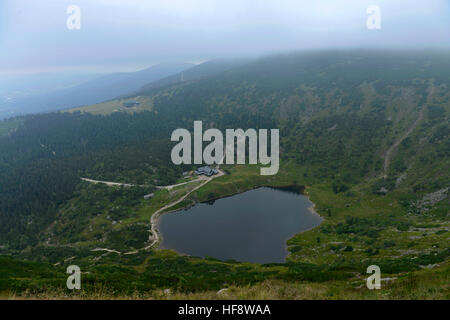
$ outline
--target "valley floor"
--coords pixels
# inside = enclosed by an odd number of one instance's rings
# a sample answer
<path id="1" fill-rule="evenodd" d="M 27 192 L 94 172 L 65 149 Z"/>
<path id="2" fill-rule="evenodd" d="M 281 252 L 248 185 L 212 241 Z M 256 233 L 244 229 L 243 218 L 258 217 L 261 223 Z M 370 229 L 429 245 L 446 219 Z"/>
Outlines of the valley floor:
<path id="1" fill-rule="evenodd" d="M 50 264 L 29 266 L 33 262 L 23 262 L 6 259 L 0 268 L 4 275 L 0 280 L 0 297 L 4 299 L 446 299 L 450 298 L 449 238 L 448 203 L 445 199 L 423 214 L 409 214 L 399 201 L 399 194 L 377 195 L 371 193 L 369 187 L 361 183 L 345 193 L 334 193 L 330 183 L 309 180 L 305 193 L 315 205 L 315 210 L 325 219 L 320 226 L 295 236 L 288 241 L 289 254 L 286 264 L 262 265 L 180 256 L 169 250 L 163 250 L 147 247 L 127 255 L 121 254 L 120 246 L 105 246 L 107 253 L 90 249 L 95 242 L 89 241 L 90 245 L 79 243 L 40 247 L 39 252 L 53 257 Z M 171 190 L 160 190 L 154 201 L 146 204 L 139 216 L 128 221 L 123 219 L 121 228 L 125 228 L 127 223 L 133 224 L 147 222 L 167 210 L 180 209 L 198 202 L 207 201 L 253 189 L 262 186 L 283 186 L 298 185 L 304 178 L 307 169 L 286 163 L 276 177 L 259 176 L 259 167 L 237 166 L 220 168 L 227 174 L 214 178 L 177 186 Z M 74 294 L 63 288 L 67 276 L 64 268 L 68 263 L 80 265 L 83 271 L 87 269 L 88 287 Z M 366 288 L 367 267 L 374 264 L 381 266 L 382 290 L 370 290 Z M 125 241 L 124 236 L 119 233 L 118 243 Z M 144 237 L 149 237 L 146 227 L 142 232 Z M 152 246 L 157 238 L 146 242 Z M 130 239 L 135 240 L 135 233 L 130 233 Z M 30 275 L 27 270 L 34 270 Z"/>

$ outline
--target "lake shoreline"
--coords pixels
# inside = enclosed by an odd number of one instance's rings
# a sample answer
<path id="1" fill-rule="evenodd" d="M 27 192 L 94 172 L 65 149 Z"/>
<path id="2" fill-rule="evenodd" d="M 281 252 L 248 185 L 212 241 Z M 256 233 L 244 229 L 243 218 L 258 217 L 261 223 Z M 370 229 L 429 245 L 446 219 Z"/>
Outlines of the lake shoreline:
<path id="1" fill-rule="evenodd" d="M 269 185 L 259 185 L 245 190 L 232 193 L 228 193 L 223 195 L 218 196 L 214 198 L 202 201 L 191 200 L 191 203 L 187 206 L 175 209 L 161 212 L 158 218 L 167 213 L 171 213 L 179 211 L 186 210 L 198 204 L 209 204 L 212 202 L 222 199 L 234 196 L 249 191 L 254 190 L 265 187 L 274 189 L 285 190 L 293 188 L 301 188 L 302 191 L 297 193 L 297 194 L 306 196 L 309 201 L 314 204 L 309 208 L 315 209 L 315 204 L 311 201 L 307 192 L 306 193 L 307 186 L 303 186 L 297 185 L 290 184 L 286 185 L 279 186 Z M 323 219 L 323 217 L 315 211 L 313 212 Z"/>
<path id="2" fill-rule="evenodd" d="M 287 259 L 291 254 L 288 243 L 291 238 L 299 234 L 312 230 L 321 224 L 325 219 L 315 210 L 316 204 L 312 202 L 307 192 L 307 186 L 291 184 L 279 185 L 270 184 L 270 185 L 262 184 L 264 185 L 257 185 L 238 192 L 223 194 L 208 200 L 200 201 L 191 200 L 191 203 L 183 207 L 172 210 L 165 211 L 158 215 L 158 218 L 156 222 L 156 229 L 159 235 L 158 245 L 154 249 L 165 250 L 171 250 L 182 256 L 192 256 L 189 254 L 183 253 L 171 248 L 166 248 L 162 246 L 164 240 L 160 229 L 161 216 L 167 213 L 173 213 L 188 210 L 198 204 L 208 204 L 212 205 L 217 200 L 228 198 L 254 190 L 266 188 L 287 192 L 303 196 L 312 204 L 306 208 L 309 212 L 320 218 L 320 223 L 306 230 L 301 231 L 292 235 L 285 239 L 284 245 L 286 250 L 286 255 L 284 263 L 286 263 Z"/>

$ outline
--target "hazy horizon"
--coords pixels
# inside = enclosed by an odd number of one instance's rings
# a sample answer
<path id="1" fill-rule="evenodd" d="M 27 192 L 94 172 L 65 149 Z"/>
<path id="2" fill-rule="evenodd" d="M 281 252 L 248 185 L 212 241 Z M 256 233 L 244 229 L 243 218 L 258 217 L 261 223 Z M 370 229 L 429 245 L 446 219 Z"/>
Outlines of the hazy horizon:
<path id="1" fill-rule="evenodd" d="M 275 1 L 230 1 L 182 0 L 145 2 L 134 0 L 67 0 L 17 1 L 7 0 L 0 4 L 0 75 L 65 71 L 100 72 L 135 71 L 163 62 L 201 62 L 217 58 L 258 56 L 296 51 L 327 49 L 374 48 L 403 49 L 450 49 L 450 3 L 445 0 L 431 0 L 426 3 L 416 0 L 344 0 L 339 2 L 328 0 L 319 0 L 314 2 L 289 0 L 282 3 Z M 366 23 L 369 16 L 366 9 L 371 5 L 377 5 L 381 11 L 381 30 L 368 30 Z M 80 29 L 69 30 L 66 24 L 70 14 L 66 13 L 69 5 L 77 5 L 80 9 Z"/>

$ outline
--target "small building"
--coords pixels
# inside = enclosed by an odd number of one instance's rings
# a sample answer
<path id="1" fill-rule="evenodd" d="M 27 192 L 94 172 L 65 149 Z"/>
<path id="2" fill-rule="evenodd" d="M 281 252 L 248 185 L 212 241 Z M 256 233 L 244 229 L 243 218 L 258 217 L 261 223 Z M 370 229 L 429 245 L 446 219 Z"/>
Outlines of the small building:
<path id="1" fill-rule="evenodd" d="M 144 199 L 146 200 L 151 199 L 154 195 L 154 193 L 149 193 L 151 194 L 144 195 Z"/>
<path id="2" fill-rule="evenodd" d="M 218 173 L 218 170 L 214 168 L 210 168 L 209 166 L 204 166 L 199 168 L 194 172 L 198 175 L 203 175 L 210 176 L 214 175 Z"/>
<path id="3" fill-rule="evenodd" d="M 139 105 L 140 103 L 136 101 L 127 101 L 123 103 L 123 107 L 128 108 L 134 107 Z"/>

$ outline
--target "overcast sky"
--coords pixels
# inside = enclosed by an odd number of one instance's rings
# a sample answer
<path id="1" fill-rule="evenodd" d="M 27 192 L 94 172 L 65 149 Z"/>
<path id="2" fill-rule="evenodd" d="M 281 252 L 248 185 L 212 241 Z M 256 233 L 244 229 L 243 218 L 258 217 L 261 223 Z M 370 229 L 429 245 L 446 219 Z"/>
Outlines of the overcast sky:
<path id="1" fill-rule="evenodd" d="M 139 69 L 162 61 L 202 61 L 220 57 L 264 54 L 306 49 L 370 47 L 421 48 L 450 48 L 450 0 L 444 0 L 259 0 L 62 0 L 0 0 L 0 74 L 31 72 L 73 70 L 110 71 Z M 68 5 L 78 5 L 81 10 L 81 30 L 69 30 L 65 24 L 69 16 L 66 12 Z M 365 26 L 369 15 L 365 12 L 369 5 L 378 5 L 381 10 L 381 30 L 370 30 Z"/>

